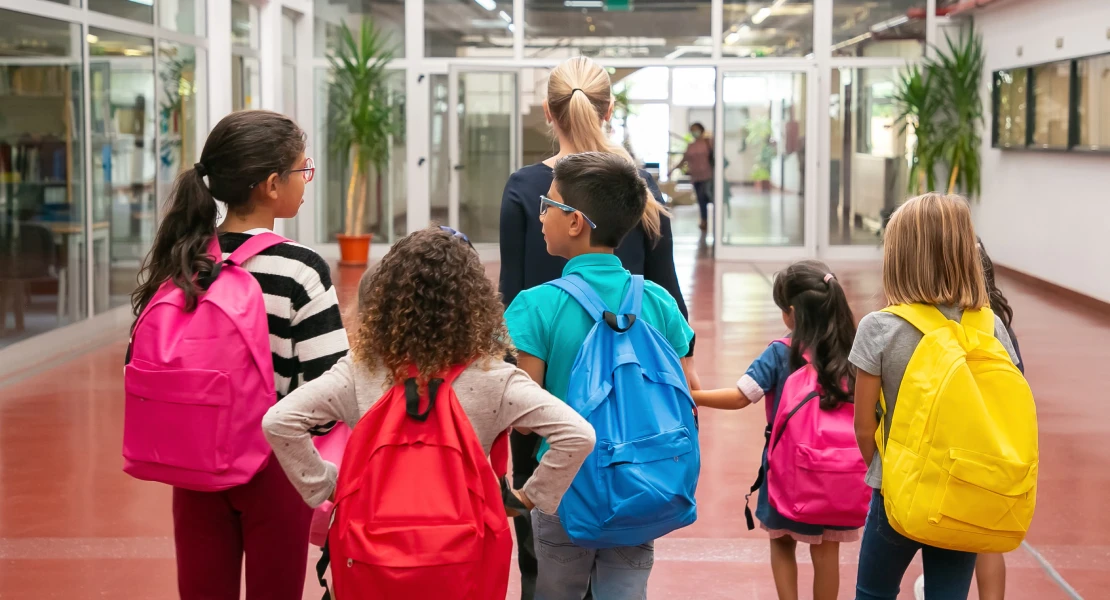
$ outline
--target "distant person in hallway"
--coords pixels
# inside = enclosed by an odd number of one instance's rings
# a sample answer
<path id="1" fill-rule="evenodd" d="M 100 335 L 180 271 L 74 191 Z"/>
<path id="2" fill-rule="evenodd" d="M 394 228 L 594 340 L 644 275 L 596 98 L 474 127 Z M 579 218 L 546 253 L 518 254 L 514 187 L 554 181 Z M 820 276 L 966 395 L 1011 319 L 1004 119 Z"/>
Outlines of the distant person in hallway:
<path id="1" fill-rule="evenodd" d="M 857 369 L 855 392 L 857 441 L 868 465 L 867 481 L 874 489 L 870 512 L 864 531 L 857 577 L 857 600 L 894 600 L 898 595 L 903 576 L 914 556 L 921 550 L 924 564 L 924 597 L 957 600 L 967 599 L 976 565 L 976 554 L 923 544 L 903 535 L 892 526 L 884 495 L 884 458 L 879 450 L 877 431 L 881 433 L 884 446 L 891 440 L 891 427 L 898 410 L 917 410 L 919 406 L 899 407 L 906 402 L 920 399 L 901 399 L 903 378 L 908 382 L 929 379 L 932 373 L 908 372 L 913 357 L 925 335 L 905 318 L 888 312 L 874 312 L 861 319 L 850 359 Z M 894 212 L 884 235 L 883 290 L 891 306 L 922 305 L 938 309 L 937 317 L 960 322 L 965 314 L 992 305 L 967 201 L 960 197 L 933 193 L 910 199 Z M 1020 362 L 1003 318 L 993 315 L 993 335 L 1016 366 Z"/>
<path id="2" fill-rule="evenodd" d="M 412 233 L 396 243 L 372 272 L 368 271 L 359 286 L 359 327 L 351 354 L 318 379 L 300 388 L 268 412 L 262 425 L 276 455 L 307 505 L 317 506 L 333 495 L 337 484 L 337 465 L 324 461 L 314 447 L 309 434 L 315 427 L 341 420 L 354 428 L 390 387 L 409 378 L 408 365 L 417 365 L 424 381 L 459 364 L 468 365 L 452 386 L 484 450 L 488 455 L 496 437 L 510 427 L 527 429 L 545 437 L 552 447 L 534 471 L 508 498 L 524 510 L 536 506 L 553 513 L 594 443 L 593 428 L 570 407 L 540 387 L 527 374 L 502 359 L 512 353 L 498 296 L 479 258 L 464 236 L 435 227 Z"/>
<path id="3" fill-rule="evenodd" d="M 306 135 L 290 118 L 268 111 L 240 111 L 223 118 L 211 132 L 196 164 L 179 175 L 167 203 L 167 209 L 141 273 L 141 284 L 131 297 L 137 315 L 144 309 L 164 281 L 174 280 L 194 306 L 205 276 L 214 273 L 217 264 L 258 234 L 272 231 L 277 218 L 294 218 L 303 203 L 303 192 L 315 172 L 311 160 L 305 157 Z M 239 599 L 244 555 L 247 600 L 300 600 L 303 594 L 312 510 L 302 500 L 276 460 L 269 459 L 249 482 L 223 491 L 203 492 L 175 487 L 172 495 L 178 586 L 182 600 Z M 348 353 L 348 343 L 328 265 L 314 250 L 286 241 L 259 252 L 239 265 L 254 275 L 265 298 L 275 386 L 279 405 L 293 389 L 322 375 Z M 222 257 L 208 255 L 209 244 L 217 234 L 218 200 L 224 202 L 228 210 L 217 237 Z M 185 341 L 205 346 L 204 332 L 189 332 Z M 205 351 L 218 354 L 247 351 L 241 348 L 207 347 Z M 261 436 L 261 418 L 252 428 Z"/>
<path id="4" fill-rule="evenodd" d="M 809 259 L 792 265 L 775 275 L 772 296 L 790 333 L 789 339 L 773 341 L 732 388 L 693 391 L 694 401 L 702 407 L 732 410 L 744 408 L 765 398 L 768 443 L 764 448 L 758 486 L 757 517 L 762 528 L 770 534 L 772 572 L 780 600 L 797 600 L 799 596 L 796 552 L 797 542 L 809 544 L 814 573 L 813 596 L 814 600 L 836 600 L 839 587 L 839 548 L 841 543 L 860 540 L 860 527 L 803 523 L 783 516 L 770 501 L 769 484 L 788 485 L 783 476 L 768 469 L 772 423 L 780 423 L 780 430 L 788 420 L 778 413 L 796 410 L 780 406 L 780 399 L 795 397 L 797 390 L 788 390 L 788 385 L 796 387 L 803 380 L 793 376 L 809 364 L 816 370 L 816 382 L 826 393 L 820 397 L 820 411 L 836 411 L 853 402 L 850 392 L 856 371 L 847 360 L 855 334 L 855 322 L 843 288 L 825 263 Z M 851 412 L 841 415 L 845 441 L 854 453 Z M 852 486 L 833 480 L 829 472 L 828 488 L 829 494 L 848 495 Z M 866 504 L 867 493 L 861 478 L 859 483 L 860 509 Z M 804 426 L 800 421 L 790 425 L 795 428 Z M 860 461 L 859 471 L 862 476 L 864 466 Z"/>
<path id="5" fill-rule="evenodd" d="M 558 142 L 559 152 L 548 160 L 522 168 L 512 175 L 504 187 L 500 223 L 500 290 L 504 305 L 508 307 L 521 292 L 561 277 L 568 260 L 547 253 L 540 218 L 540 197 L 548 192 L 553 180 L 553 167 L 559 159 L 572 154 L 591 151 L 609 152 L 631 160 L 627 152 L 607 138 L 603 124 L 612 116 L 614 102 L 608 73 L 588 57 L 575 57 L 559 65 L 550 73 L 544 111 Z M 640 170 L 654 199 L 647 203 L 641 219 L 615 251 L 623 267 L 661 286 L 672 295 L 684 316 L 688 316 L 674 265 L 674 249 L 670 218 L 664 208 L 662 196 L 653 178 L 645 170 Z M 531 526 L 524 518 L 513 520 L 519 542 L 518 560 L 522 577 L 522 600 L 531 600 L 536 574 L 536 562 L 531 541 Z M 535 457 L 540 441 L 538 437 L 513 431 L 512 438 L 514 485 L 523 485 L 537 465 Z M 694 355 L 692 343 L 688 355 Z"/>
<path id="6" fill-rule="evenodd" d="M 700 221 L 699 228 L 703 231 L 707 231 L 708 207 L 713 201 L 713 192 L 712 185 L 714 174 L 714 146 L 711 137 L 707 135 L 704 127 L 700 122 L 696 122 L 691 125 L 689 131 L 694 140 L 689 143 L 681 161 L 671 172 L 685 169 L 693 184 L 699 208 Z"/>

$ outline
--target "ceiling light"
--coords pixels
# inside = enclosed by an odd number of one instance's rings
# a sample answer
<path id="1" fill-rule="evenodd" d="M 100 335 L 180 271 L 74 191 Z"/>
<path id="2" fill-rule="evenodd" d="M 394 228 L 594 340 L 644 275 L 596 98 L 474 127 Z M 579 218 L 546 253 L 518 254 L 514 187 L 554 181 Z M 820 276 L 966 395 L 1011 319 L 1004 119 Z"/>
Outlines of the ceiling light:
<path id="1" fill-rule="evenodd" d="M 770 7 L 764 7 L 759 10 L 752 18 L 752 23 L 758 25 L 765 21 L 770 15 L 771 17 L 772 12 Z"/>
<path id="2" fill-rule="evenodd" d="M 153 6 L 154 2 L 154 0 L 130 0 L 131 2 L 147 6 Z"/>
<path id="3" fill-rule="evenodd" d="M 724 40 L 727 45 L 734 45 L 739 41 L 741 37 L 738 32 L 733 32 L 726 36 Z"/>
<path id="4" fill-rule="evenodd" d="M 743 25 L 739 30 L 739 33 L 743 35 L 748 35 L 751 31 L 751 27 L 747 25 Z"/>
<path id="5" fill-rule="evenodd" d="M 90 44 L 97 44 L 99 41 L 99 37 L 93 34 L 88 34 L 87 37 L 87 42 Z"/>
<path id="6" fill-rule="evenodd" d="M 603 0 L 564 0 L 564 7 L 569 8 L 603 8 Z"/>
<path id="7" fill-rule="evenodd" d="M 512 23 L 512 17 L 509 15 L 504 11 L 500 11 L 499 16 L 507 23 Z"/>
<path id="8" fill-rule="evenodd" d="M 484 8 L 489 11 L 493 11 L 497 9 L 495 0 L 474 0 L 478 5 Z"/>

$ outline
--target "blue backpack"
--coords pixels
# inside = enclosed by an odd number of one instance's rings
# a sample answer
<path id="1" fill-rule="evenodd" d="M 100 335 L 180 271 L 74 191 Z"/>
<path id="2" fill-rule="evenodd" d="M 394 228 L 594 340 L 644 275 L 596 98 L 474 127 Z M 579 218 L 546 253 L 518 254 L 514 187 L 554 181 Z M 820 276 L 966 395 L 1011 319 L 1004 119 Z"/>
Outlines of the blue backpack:
<path id="1" fill-rule="evenodd" d="M 643 276 L 634 276 L 618 315 L 610 312 L 594 290 L 580 277 L 574 275 L 548 283 L 570 294 L 596 322 L 584 341 L 573 364 L 566 401 L 595 428 L 597 442 L 559 506 L 559 517 L 572 542 L 587 549 L 642 545 L 696 521 L 695 492 L 701 467 L 696 411 L 678 355 L 663 334 L 639 318 L 644 288 Z"/>

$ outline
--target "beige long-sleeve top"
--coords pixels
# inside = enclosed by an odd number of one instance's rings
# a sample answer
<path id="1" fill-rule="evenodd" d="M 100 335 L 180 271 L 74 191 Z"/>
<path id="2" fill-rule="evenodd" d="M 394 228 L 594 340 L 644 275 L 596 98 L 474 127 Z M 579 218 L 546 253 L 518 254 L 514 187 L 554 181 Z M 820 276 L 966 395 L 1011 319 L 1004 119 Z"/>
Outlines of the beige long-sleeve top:
<path id="1" fill-rule="evenodd" d="M 554 513 L 582 463 L 593 448 L 595 439 L 592 427 L 570 407 L 538 386 L 526 373 L 502 361 L 490 361 L 486 364 L 473 364 L 459 376 L 453 387 L 486 453 L 498 435 L 510 427 L 532 430 L 548 440 L 551 447 L 523 488 L 529 499 L 544 512 Z M 313 427 L 341 420 L 352 427 L 385 394 L 387 374 L 381 369 L 371 369 L 356 363 L 349 354 L 322 376 L 299 387 L 269 410 L 263 421 L 264 432 L 289 479 L 310 506 L 318 506 L 332 494 L 337 480 L 337 466 L 322 459 L 314 446 L 308 431 Z"/>

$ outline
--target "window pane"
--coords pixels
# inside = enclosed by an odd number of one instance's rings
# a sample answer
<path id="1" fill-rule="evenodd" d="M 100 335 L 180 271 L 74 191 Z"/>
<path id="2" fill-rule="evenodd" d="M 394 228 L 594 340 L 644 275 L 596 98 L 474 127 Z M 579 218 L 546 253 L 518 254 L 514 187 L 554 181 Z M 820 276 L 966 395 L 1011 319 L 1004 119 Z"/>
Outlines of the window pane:
<path id="1" fill-rule="evenodd" d="M 155 68 L 152 40 L 93 28 L 89 31 L 98 41 L 90 45 L 90 77 L 92 128 L 92 168 L 94 260 L 94 313 L 129 303 L 129 296 L 134 289 L 141 261 L 149 249 L 155 230 L 155 181 L 157 165 L 157 152 L 154 141 L 156 108 L 154 104 Z M 96 244 L 101 236 L 110 242 L 107 246 Z"/>
<path id="2" fill-rule="evenodd" d="M 1068 131 L 1070 88 L 1070 60 L 1033 67 L 1034 122 L 1033 143 L 1034 147 L 1064 149 L 1068 148 Z"/>
<path id="3" fill-rule="evenodd" d="M 260 72 L 259 59 L 248 56 L 232 54 L 232 90 L 233 110 L 255 109 L 259 108 Z"/>
<path id="4" fill-rule="evenodd" d="M 504 57 L 513 55 L 512 0 L 425 0 L 425 55 L 431 57 Z"/>
<path id="5" fill-rule="evenodd" d="M 647 2 L 631 0 L 525 0 L 525 57 L 563 58 L 579 55 L 602 57 L 704 57 L 711 55 L 711 2 L 707 0 L 685 0 L 681 2 Z M 502 0 L 486 14 L 496 18 L 501 10 L 512 15 L 512 1 Z M 493 0 L 472 0 L 471 5 L 494 5 Z"/>
<path id="6" fill-rule="evenodd" d="M 1110 56 L 1102 56 L 1078 60 L 1077 64 L 1079 85 L 1078 111 L 1079 115 L 1079 146 L 1088 149 L 1105 149 L 1110 146 Z"/>
<path id="7" fill-rule="evenodd" d="M 390 74 L 387 90 L 394 120 L 402 125 L 399 135 L 390 136 L 388 163 L 379 171 L 370 166 L 365 184 L 362 207 L 355 203 L 350 206 L 362 214 L 362 232 L 373 234 L 375 243 L 390 243 L 406 234 L 407 212 L 405 170 L 406 155 L 405 134 L 403 129 L 405 82 L 403 71 L 395 71 Z M 334 242 L 337 234 L 344 233 L 348 211 L 347 195 L 349 188 L 352 161 L 349 155 L 336 153 L 332 144 L 335 128 L 332 122 L 335 115 L 329 99 L 329 78 L 327 69 L 319 68 L 316 72 L 316 135 L 310 150 L 316 162 L 314 185 L 318 209 L 318 241 Z"/>
<path id="8" fill-rule="evenodd" d="M 205 35 L 205 14 L 206 0 L 177 0 L 171 1 L 159 0 L 159 18 L 162 27 L 185 33 L 201 36 Z"/>
<path id="9" fill-rule="evenodd" d="M 727 157 L 724 165 L 726 186 L 722 240 L 726 245 L 801 246 L 804 242 L 804 197 L 806 106 L 806 76 L 802 73 L 724 73 L 725 118 L 723 139 L 718 141 L 717 156 Z"/>
<path id="10" fill-rule="evenodd" d="M 724 11 L 723 54 L 727 56 L 750 57 L 775 56 L 804 56 L 813 53 L 813 0 L 798 0 L 791 2 L 782 2 L 775 0 L 752 1 L 746 0 L 724 0 Z"/>
<path id="11" fill-rule="evenodd" d="M 997 76 L 997 84 L 999 88 L 999 102 L 997 118 L 998 136 L 998 146 L 1006 148 L 1021 148 L 1026 146 L 1027 83 L 1028 70 L 1023 68 L 1006 71 L 1000 71 Z"/>
<path id="12" fill-rule="evenodd" d="M 388 36 L 394 47 L 394 56 L 398 58 L 404 57 L 404 36 L 405 14 L 404 0 L 365 0 L 342 2 L 331 0 L 315 0 L 314 9 L 314 34 L 315 56 L 324 57 L 335 42 L 341 23 L 347 23 L 353 32 L 357 33 L 363 18 L 371 19 L 377 29 Z M 426 11 L 435 8 L 426 0 Z"/>
<path id="13" fill-rule="evenodd" d="M 926 0 L 876 0 L 864 3 L 857 0 L 833 0 L 833 56 L 898 57 L 910 59 L 922 57 L 924 52 Z"/>
<path id="14" fill-rule="evenodd" d="M 153 23 L 153 8 L 154 0 L 87 0 L 88 8 L 93 11 L 127 19 L 148 23 Z"/>
<path id="15" fill-rule="evenodd" d="M 286 59 L 293 59 L 296 55 L 296 29 L 297 17 L 288 11 L 283 10 L 282 17 L 282 57 Z"/>
<path id="16" fill-rule="evenodd" d="M 296 69 L 294 65 L 284 63 L 283 68 L 282 82 L 283 88 L 283 113 L 292 118 L 296 119 L 296 94 L 297 90 L 296 81 Z"/>
<path id="17" fill-rule="evenodd" d="M 883 220 L 907 195 L 910 150 L 913 146 L 913 127 L 903 128 L 896 122 L 897 110 L 889 98 L 899 78 L 898 70 L 889 68 L 845 69 L 832 70 L 832 96 L 830 100 L 830 158 L 831 196 L 829 200 L 830 222 L 830 243 L 836 245 L 877 245 L 880 241 L 879 234 Z"/>
<path id="18" fill-rule="evenodd" d="M 81 319 L 86 315 L 85 206 L 84 168 L 82 47 L 74 42 L 80 39 L 80 26 L 0 9 L 0 40 L 33 39 L 43 42 L 33 47 L 16 48 L 0 43 L 0 57 L 19 57 L 20 61 L 0 66 L 0 348 Z"/>
<path id="19" fill-rule="evenodd" d="M 232 16 L 231 22 L 232 44 L 255 49 L 259 48 L 259 15 L 257 7 L 241 0 L 232 0 L 231 4 Z"/>
<path id="20" fill-rule="evenodd" d="M 198 102 L 204 102 L 207 91 L 204 81 L 199 80 L 197 53 L 195 47 L 162 41 L 159 46 L 158 69 L 158 83 L 160 87 L 159 136 L 159 210 L 164 210 L 164 203 L 177 176 L 184 170 L 192 167 L 199 158 L 201 141 L 198 137 Z"/>

